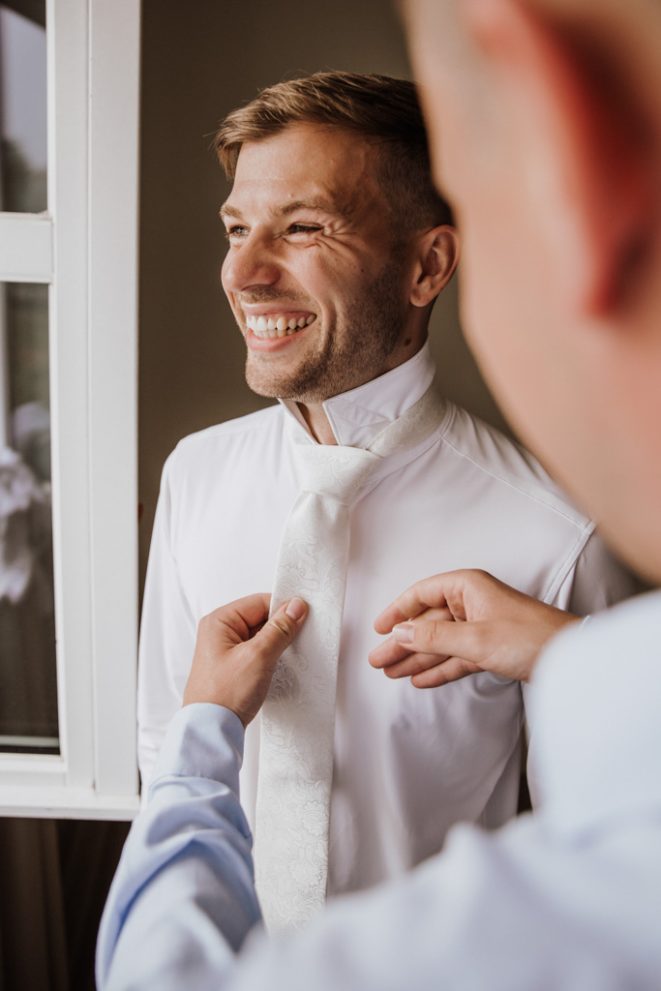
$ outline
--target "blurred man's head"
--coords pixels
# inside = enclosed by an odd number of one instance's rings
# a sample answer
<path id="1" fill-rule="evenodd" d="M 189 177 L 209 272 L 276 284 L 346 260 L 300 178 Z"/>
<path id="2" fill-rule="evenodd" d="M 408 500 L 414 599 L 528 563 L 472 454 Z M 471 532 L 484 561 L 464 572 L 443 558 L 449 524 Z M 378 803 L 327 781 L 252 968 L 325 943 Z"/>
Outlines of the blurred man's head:
<path id="1" fill-rule="evenodd" d="M 461 295 L 466 331 L 487 376 L 514 425 L 599 522 L 623 555 L 650 578 L 661 579 L 661 191 L 661 3 L 653 0 L 410 0 L 404 6 L 414 65 L 429 126 L 434 173 L 456 211 L 463 247 Z"/>
<path id="2" fill-rule="evenodd" d="M 413 355 L 424 342 L 431 304 L 452 275 L 458 254 L 449 208 L 435 190 L 430 171 L 425 131 L 414 85 L 404 80 L 344 73 L 322 73 L 269 87 L 248 105 L 228 115 L 215 138 L 219 158 L 234 186 L 221 212 L 230 242 L 221 280 L 248 347 L 247 380 L 261 394 L 315 403 L 376 377 Z"/>

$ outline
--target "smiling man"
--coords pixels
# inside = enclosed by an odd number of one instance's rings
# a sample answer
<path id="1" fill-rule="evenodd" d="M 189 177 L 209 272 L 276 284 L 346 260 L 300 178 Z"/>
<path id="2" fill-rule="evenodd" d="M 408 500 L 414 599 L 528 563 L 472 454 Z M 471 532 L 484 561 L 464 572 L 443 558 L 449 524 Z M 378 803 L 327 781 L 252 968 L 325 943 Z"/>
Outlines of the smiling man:
<path id="1" fill-rule="evenodd" d="M 141 643 L 139 707 L 141 770 L 146 784 L 168 723 L 180 706 L 193 654 L 198 621 L 219 604 L 262 588 L 283 599 L 299 593 L 311 604 L 300 653 L 285 665 L 288 698 L 271 701 L 247 734 L 241 797 L 253 830 L 260 895 L 269 921 L 286 927 L 305 922 L 327 894 L 355 890 L 399 874 L 440 849 L 448 829 L 460 819 L 497 826 L 516 812 L 522 708 L 519 684 L 485 673 L 428 694 L 379 676 L 366 661 L 375 640 L 372 621 L 402 588 L 422 575 L 475 566 L 547 602 L 582 615 L 630 592 L 629 580 L 609 558 L 589 522 L 560 493 L 533 459 L 499 434 L 433 393 L 434 368 L 426 340 L 431 307 L 455 270 L 459 248 L 449 209 L 433 188 L 422 120 L 413 84 L 385 77 L 327 73 L 276 85 L 227 117 L 217 136 L 218 155 L 234 185 L 221 213 L 229 243 L 221 280 L 247 348 L 246 379 L 255 392 L 281 400 L 269 409 L 206 430 L 181 442 L 165 466 L 146 587 Z M 326 483 L 319 486 L 304 474 L 309 460 L 330 460 Z M 365 460 L 365 472 L 338 491 L 342 463 Z"/>
<path id="2" fill-rule="evenodd" d="M 456 237 L 449 223 L 449 210 L 428 190 L 428 208 L 419 225 L 427 236 L 419 244 L 404 235 L 411 230 L 411 220 L 398 215 L 401 208 L 388 209 L 379 182 L 376 149 L 353 132 L 312 123 L 293 123 L 267 139 L 244 142 L 236 166 L 232 194 L 221 210 L 230 246 L 222 274 L 223 285 L 248 347 L 246 380 L 256 393 L 296 401 L 311 421 L 310 427 L 324 443 L 337 443 L 320 403 L 395 368 L 419 351 L 426 335 L 427 305 L 449 280 L 457 260 Z M 409 287 L 415 266 L 419 284 L 416 310 L 409 312 Z M 226 149 L 221 138 L 220 156 L 233 172 L 233 145 Z"/>

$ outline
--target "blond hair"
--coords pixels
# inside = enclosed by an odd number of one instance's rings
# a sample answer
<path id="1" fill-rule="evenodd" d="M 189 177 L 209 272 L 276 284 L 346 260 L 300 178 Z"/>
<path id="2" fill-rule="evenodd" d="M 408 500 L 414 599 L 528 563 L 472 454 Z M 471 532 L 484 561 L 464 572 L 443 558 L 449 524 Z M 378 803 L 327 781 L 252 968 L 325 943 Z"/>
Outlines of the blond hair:
<path id="1" fill-rule="evenodd" d="M 426 132 L 415 86 L 410 81 L 376 74 L 361 74 L 335 71 L 319 73 L 279 83 L 264 89 L 250 103 L 233 111 L 222 121 L 214 141 L 215 150 L 228 178 L 233 179 L 242 143 L 261 140 L 278 133 L 291 124 L 306 123 L 336 127 L 351 131 L 379 147 L 379 176 L 394 218 L 411 230 L 453 223 L 450 207 L 435 189 L 432 178 Z"/>

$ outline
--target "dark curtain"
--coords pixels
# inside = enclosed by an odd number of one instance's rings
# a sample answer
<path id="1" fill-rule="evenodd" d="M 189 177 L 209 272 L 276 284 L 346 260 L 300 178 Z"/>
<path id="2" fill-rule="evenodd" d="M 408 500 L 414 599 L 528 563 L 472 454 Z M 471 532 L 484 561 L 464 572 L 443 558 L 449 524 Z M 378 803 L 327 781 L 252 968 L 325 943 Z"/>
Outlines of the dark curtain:
<path id="1" fill-rule="evenodd" d="M 67 820 L 0 819 L 0 989 L 7 991 L 94 991 L 93 965 L 97 930 L 106 895 L 128 830 L 127 823 Z"/>

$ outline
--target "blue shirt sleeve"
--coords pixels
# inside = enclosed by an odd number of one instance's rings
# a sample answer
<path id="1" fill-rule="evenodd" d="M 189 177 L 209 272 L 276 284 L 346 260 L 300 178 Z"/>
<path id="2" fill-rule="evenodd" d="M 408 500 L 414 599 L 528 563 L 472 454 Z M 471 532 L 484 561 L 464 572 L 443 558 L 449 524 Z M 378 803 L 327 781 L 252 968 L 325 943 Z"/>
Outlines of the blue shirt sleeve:
<path id="1" fill-rule="evenodd" d="M 659 930 L 661 879 L 661 781 L 657 765 L 661 746 L 659 644 L 661 640 L 661 592 L 555 638 L 533 685 L 541 753 L 540 779 L 545 787 L 539 811 L 489 835 L 471 826 L 454 827 L 442 853 L 392 885 L 334 902 L 299 935 L 263 940 L 259 906 L 254 889 L 249 829 L 239 803 L 238 779 L 244 735 L 240 721 L 229 711 L 213 705 L 187 706 L 177 714 L 167 733 L 147 805 L 132 827 L 102 920 L 97 957 L 98 991 L 261 991 L 354 991 L 422 991 L 429 988 L 487 988 L 491 991 L 528 991 L 532 988 L 560 988 L 564 991 L 620 991 L 624 988 L 658 989 L 661 964 Z"/>
<path id="2" fill-rule="evenodd" d="M 97 980 L 99 988 L 158 987 L 160 991 L 171 988 L 204 987 L 211 973 L 218 987 L 248 932 L 262 920 L 254 887 L 250 831 L 239 801 L 239 773 L 243 751 L 244 729 L 236 714 L 213 704 L 197 704 L 181 708 L 169 726 L 150 787 L 147 806 L 133 824 L 104 910 L 97 947 Z"/>

